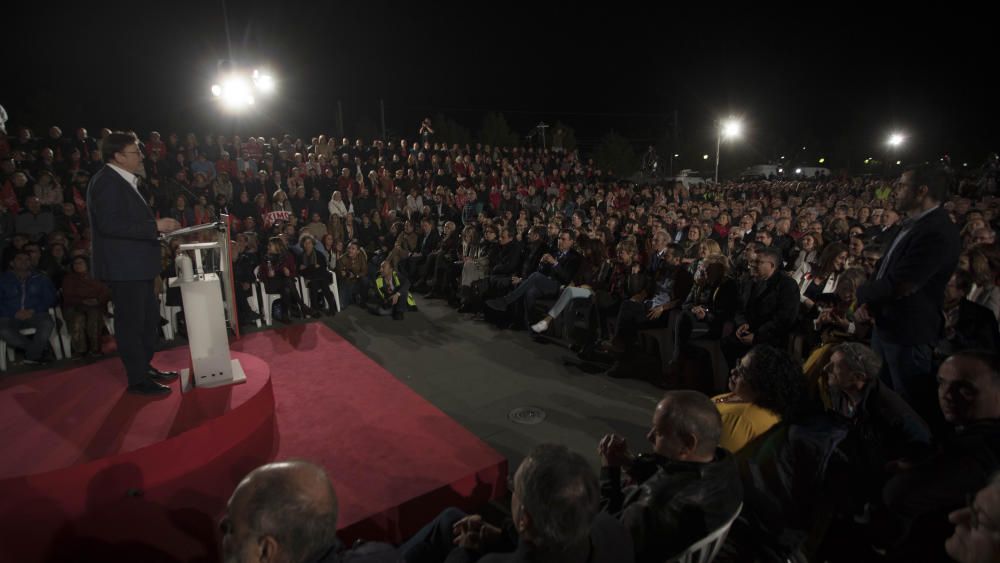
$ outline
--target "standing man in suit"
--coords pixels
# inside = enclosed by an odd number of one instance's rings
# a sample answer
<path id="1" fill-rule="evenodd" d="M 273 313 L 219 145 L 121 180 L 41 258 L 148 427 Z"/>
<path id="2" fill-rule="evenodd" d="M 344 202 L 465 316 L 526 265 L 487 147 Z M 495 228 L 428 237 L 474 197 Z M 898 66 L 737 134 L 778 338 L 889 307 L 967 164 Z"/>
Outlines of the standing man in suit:
<path id="1" fill-rule="evenodd" d="M 104 141 L 101 152 L 106 165 L 92 177 L 87 194 L 87 207 L 92 227 L 92 270 L 95 277 L 107 283 L 111 290 L 115 313 L 115 332 L 119 351 L 128 379 L 128 392 L 148 396 L 164 396 L 170 394 L 170 388 L 162 384 L 178 378 L 177 372 L 161 372 L 150 364 L 158 341 L 159 309 L 153 281 L 161 269 L 159 233 L 174 231 L 181 226 L 174 218 L 156 219 L 146 201 L 138 190 L 138 174 L 143 170 L 143 156 L 135 135 L 119 132 L 110 134 Z"/>
<path id="2" fill-rule="evenodd" d="M 862 323 L 874 319 L 875 327 L 872 338 L 872 347 L 883 359 L 881 378 L 929 422 L 940 421 L 941 416 L 936 404 L 935 385 L 932 368 L 932 347 L 942 334 L 944 322 L 942 310 L 946 285 L 957 266 L 961 245 L 959 231 L 941 205 L 949 193 L 950 177 L 946 170 L 936 166 L 924 165 L 906 171 L 902 174 L 896 192 L 896 209 L 907 216 L 877 266 L 875 275 L 857 290 L 859 307 L 854 318 Z"/>

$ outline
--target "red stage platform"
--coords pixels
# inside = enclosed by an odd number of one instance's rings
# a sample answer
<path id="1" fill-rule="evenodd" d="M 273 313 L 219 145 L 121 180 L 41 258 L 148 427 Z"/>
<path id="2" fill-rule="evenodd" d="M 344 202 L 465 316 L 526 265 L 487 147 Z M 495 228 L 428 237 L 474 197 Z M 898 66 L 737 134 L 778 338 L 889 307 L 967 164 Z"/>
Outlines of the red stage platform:
<path id="1" fill-rule="evenodd" d="M 168 399 L 154 401 L 125 394 L 121 362 L 111 359 L 69 370 L 0 377 L 0 423 L 5 441 L 0 469 L 0 561 L 217 561 L 215 522 L 234 486 L 251 468 L 272 459 L 304 458 L 326 466 L 340 498 L 340 536 L 347 542 L 359 537 L 400 542 L 448 504 L 470 509 L 505 492 L 506 461 L 325 326 L 313 322 L 250 335 L 233 345 L 234 356 L 240 359 L 249 378 L 246 384 L 216 389 L 200 389 L 183 396 L 176 390 Z M 162 368 L 186 367 L 186 347 L 157 354 L 156 364 Z"/>

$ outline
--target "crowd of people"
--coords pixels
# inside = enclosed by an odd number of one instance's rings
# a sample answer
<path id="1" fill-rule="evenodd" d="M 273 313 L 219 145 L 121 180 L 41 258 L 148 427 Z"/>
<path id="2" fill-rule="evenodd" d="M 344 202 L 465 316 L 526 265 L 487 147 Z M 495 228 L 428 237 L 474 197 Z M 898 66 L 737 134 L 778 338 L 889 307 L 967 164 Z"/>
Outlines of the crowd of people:
<path id="1" fill-rule="evenodd" d="M 782 560 L 799 555 L 861 559 L 941 554 L 955 522 L 947 553 L 965 562 L 997 548 L 995 471 L 1000 470 L 1000 313 L 997 163 L 960 180 L 942 164 L 916 166 L 894 179 L 846 177 L 688 185 L 680 181 L 637 184 L 616 177 L 572 150 L 448 145 L 437 141 L 427 120 L 415 141 L 309 139 L 147 134 L 142 141 L 145 173 L 139 187 L 157 217 L 171 217 L 185 227 L 231 216 L 239 317 L 249 322 L 258 314 L 248 302 L 253 283 L 276 296 L 275 318 L 333 315 L 339 304 L 402 320 L 416 307 L 415 295 L 444 301 L 472 319 L 567 340 L 585 361 L 616 377 L 637 377 L 671 389 L 656 408 L 649 436 L 654 452 L 634 456 L 620 437 L 609 435 L 597 446 L 604 466 L 599 480 L 578 456 L 552 445 L 532 452 L 514 478 L 513 525 L 502 529 L 450 510 L 396 552 L 411 561 L 453 560 L 453 539 L 463 554 L 510 551 L 491 560 L 620 560 L 662 561 L 738 515 L 719 558 L 731 560 Z M 40 140 L 25 129 L 0 141 L 0 222 L 5 272 L 0 279 L 0 336 L 34 362 L 48 360 L 49 307 L 61 306 L 78 353 L 98 353 L 109 291 L 86 272 L 90 232 L 85 209 L 89 176 L 101 167 L 101 142 L 82 129 L 67 137 L 55 126 Z M 312 559 L 334 553 L 330 528 L 314 550 L 294 547 Z M 723 390 L 710 374 L 718 361 L 731 376 Z M 172 249 L 164 246 L 163 278 L 173 275 Z M 665 343 L 648 362 L 650 334 Z M 717 358 L 703 355 L 704 344 L 718 347 Z"/>

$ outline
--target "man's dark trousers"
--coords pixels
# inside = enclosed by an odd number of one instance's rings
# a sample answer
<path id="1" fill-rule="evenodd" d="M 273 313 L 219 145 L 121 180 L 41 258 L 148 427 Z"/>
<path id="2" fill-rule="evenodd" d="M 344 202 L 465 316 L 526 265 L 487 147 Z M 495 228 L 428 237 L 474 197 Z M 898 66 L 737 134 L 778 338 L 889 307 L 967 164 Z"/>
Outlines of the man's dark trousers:
<path id="1" fill-rule="evenodd" d="M 154 292 L 154 280 L 139 280 L 137 281 L 106 281 L 112 292 L 112 300 L 114 307 L 114 325 L 118 351 L 126 370 L 129 385 L 136 385 L 149 380 L 148 371 L 158 343 L 160 317 L 158 301 Z"/>

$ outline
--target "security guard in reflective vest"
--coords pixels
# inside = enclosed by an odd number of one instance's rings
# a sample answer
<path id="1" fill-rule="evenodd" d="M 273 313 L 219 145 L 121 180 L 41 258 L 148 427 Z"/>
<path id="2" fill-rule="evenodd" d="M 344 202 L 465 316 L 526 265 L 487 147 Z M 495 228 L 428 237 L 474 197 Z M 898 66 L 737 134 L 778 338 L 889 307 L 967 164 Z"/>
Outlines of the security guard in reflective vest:
<path id="1" fill-rule="evenodd" d="M 394 270 L 389 260 L 384 260 L 380 266 L 380 271 L 375 281 L 376 290 L 380 303 L 370 305 L 369 309 L 371 313 L 382 316 L 387 316 L 391 314 L 394 320 L 403 320 L 406 309 L 415 307 L 415 303 L 410 292 L 410 281 L 402 274 Z"/>

